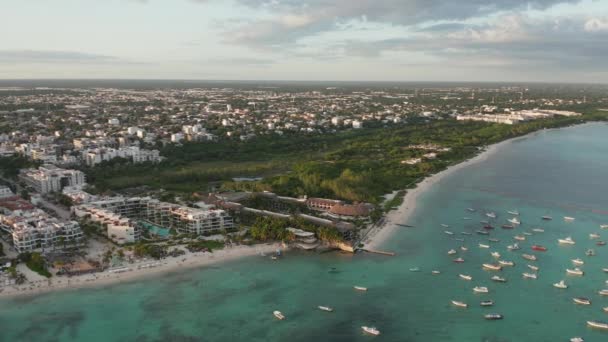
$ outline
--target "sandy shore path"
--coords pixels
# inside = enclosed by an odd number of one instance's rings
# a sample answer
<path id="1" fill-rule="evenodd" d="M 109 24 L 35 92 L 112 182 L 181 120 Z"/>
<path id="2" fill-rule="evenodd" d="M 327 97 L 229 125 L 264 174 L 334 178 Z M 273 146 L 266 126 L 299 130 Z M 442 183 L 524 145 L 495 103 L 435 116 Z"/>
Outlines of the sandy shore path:
<path id="1" fill-rule="evenodd" d="M 523 137 L 517 137 L 490 146 L 476 156 L 470 159 L 449 167 L 443 171 L 428 177 L 417 184 L 416 188 L 408 190 L 403 202 L 397 210 L 390 211 L 386 217 L 383 225 L 374 228 L 368 234 L 364 242 L 366 248 L 371 249 L 377 249 L 389 239 L 392 234 L 400 228 L 397 224 L 406 224 L 411 216 L 415 211 L 418 198 L 430 188 L 453 173 L 481 162 L 498 151 L 501 147 L 509 143 L 515 139 L 520 139 Z"/>
<path id="2" fill-rule="evenodd" d="M 4 287 L 0 288 L 0 298 L 39 294 L 53 291 L 89 287 L 96 287 L 124 283 L 169 272 L 180 271 L 185 269 L 201 267 L 246 257 L 253 257 L 273 253 L 278 249 L 285 250 L 278 242 L 272 244 L 262 244 L 250 246 L 241 246 L 229 247 L 209 253 L 205 252 L 191 253 L 187 252 L 185 255 L 158 260 L 150 259 L 131 264 L 126 264 L 120 270 L 108 271 L 97 273 L 71 277 L 57 276 L 43 280 L 29 281 L 24 284 Z"/>

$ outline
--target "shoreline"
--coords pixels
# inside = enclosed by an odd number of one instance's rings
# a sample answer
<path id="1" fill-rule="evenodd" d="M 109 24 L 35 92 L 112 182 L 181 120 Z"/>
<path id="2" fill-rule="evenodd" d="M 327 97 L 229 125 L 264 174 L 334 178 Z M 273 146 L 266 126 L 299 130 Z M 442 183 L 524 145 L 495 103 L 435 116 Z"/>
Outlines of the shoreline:
<path id="1" fill-rule="evenodd" d="M 409 189 L 404 197 L 403 203 L 395 210 L 391 210 L 386 214 L 384 223 L 380 226 L 372 228 L 363 242 L 366 248 L 373 249 L 378 249 L 397 231 L 402 228 L 397 224 L 407 224 L 407 220 L 415 213 L 418 198 L 443 179 L 462 169 L 484 161 L 495 153 L 504 146 L 509 144 L 518 139 L 526 138 L 530 136 L 544 132 L 559 130 L 570 127 L 575 127 L 592 123 L 585 123 L 578 125 L 548 129 L 531 132 L 525 135 L 515 137 L 490 145 L 486 146 L 483 151 L 471 158 L 450 166 L 446 169 L 435 174 L 429 176 L 417 183 L 415 188 Z"/>
<path id="2" fill-rule="evenodd" d="M 286 250 L 280 243 L 272 243 L 249 246 L 238 246 L 225 248 L 211 253 L 205 252 L 190 253 L 177 257 L 171 257 L 159 260 L 147 260 L 122 266 L 130 270 L 118 273 L 107 270 L 103 272 L 68 277 L 62 276 L 56 276 L 44 280 L 30 281 L 20 285 L 12 285 L 0 288 L 0 299 L 8 299 L 26 296 L 34 296 L 52 292 L 73 290 L 84 288 L 99 288 L 132 282 L 146 278 L 189 269 L 194 269 L 253 256 L 274 253 L 277 249 Z"/>

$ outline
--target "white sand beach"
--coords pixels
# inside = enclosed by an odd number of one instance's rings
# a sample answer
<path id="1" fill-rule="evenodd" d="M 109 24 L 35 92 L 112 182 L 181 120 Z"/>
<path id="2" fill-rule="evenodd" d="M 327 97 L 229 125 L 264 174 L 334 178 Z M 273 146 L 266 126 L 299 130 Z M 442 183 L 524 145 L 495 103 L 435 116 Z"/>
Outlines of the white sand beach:
<path id="1" fill-rule="evenodd" d="M 520 139 L 523 137 L 517 137 L 512 139 L 506 140 L 488 147 L 482 152 L 473 158 L 452 166 L 443 171 L 426 178 L 417 184 L 416 188 L 408 190 L 402 203 L 399 208 L 388 213 L 383 224 L 372 229 L 368 234 L 364 242 L 366 249 L 378 249 L 385 243 L 396 230 L 401 229 L 397 224 L 407 224 L 408 220 L 415 211 L 417 201 L 420 195 L 427 191 L 429 188 L 438 183 L 443 179 L 457 171 L 483 161 L 496 152 L 503 146 L 510 143 L 513 139 Z"/>
<path id="2" fill-rule="evenodd" d="M 227 247 L 221 250 L 217 250 L 212 253 L 206 252 L 190 253 L 177 257 L 171 257 L 160 260 L 150 259 L 131 264 L 125 264 L 122 268 L 111 271 L 107 270 L 103 272 L 70 277 L 62 276 L 55 276 L 48 279 L 40 277 L 19 285 L 0 287 L 0 298 L 38 294 L 53 291 L 89 287 L 97 287 L 128 282 L 151 276 L 192 268 L 202 267 L 246 257 L 254 257 L 272 253 L 279 249 L 286 249 L 278 243 L 246 246 Z"/>

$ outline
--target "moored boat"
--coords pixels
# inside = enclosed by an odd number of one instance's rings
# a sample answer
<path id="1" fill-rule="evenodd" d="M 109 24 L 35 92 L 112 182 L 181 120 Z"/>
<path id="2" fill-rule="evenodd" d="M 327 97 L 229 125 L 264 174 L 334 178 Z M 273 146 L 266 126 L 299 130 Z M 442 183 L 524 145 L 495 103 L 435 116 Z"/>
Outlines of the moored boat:
<path id="1" fill-rule="evenodd" d="M 522 257 L 527 260 L 534 261 L 538 260 L 536 259 L 538 258 L 534 255 L 526 254 L 522 254 Z"/>
<path id="2" fill-rule="evenodd" d="M 480 305 L 486 307 L 495 305 L 493 304 L 495 303 L 491 300 L 485 300 L 487 301 L 482 301 L 481 300 Z"/>
<path id="3" fill-rule="evenodd" d="M 491 253 L 492 257 L 496 258 L 500 258 L 501 256 L 499 252 L 493 252 Z"/>
<path id="4" fill-rule="evenodd" d="M 539 245 L 533 245 L 531 248 L 536 251 L 540 251 L 544 252 L 547 251 L 547 248 L 543 246 Z"/>
<path id="5" fill-rule="evenodd" d="M 491 280 L 497 282 L 507 282 L 507 279 L 496 275 L 492 277 L 491 276 Z"/>
<path id="6" fill-rule="evenodd" d="M 503 229 L 514 229 L 514 226 L 512 225 L 505 224 L 501 226 Z"/>
<path id="7" fill-rule="evenodd" d="M 487 320 L 501 320 L 505 317 L 503 315 L 499 314 L 487 314 L 483 317 Z"/>
<path id="8" fill-rule="evenodd" d="M 518 235 L 514 236 L 514 239 L 520 241 L 525 241 L 526 239 L 526 237 L 521 235 Z"/>
<path id="9" fill-rule="evenodd" d="M 513 266 L 515 265 L 514 262 L 510 261 L 503 260 L 499 260 L 498 263 L 502 266 Z"/>
<path id="10" fill-rule="evenodd" d="M 520 248 L 518 244 L 516 242 L 515 244 L 507 246 L 507 249 L 511 251 L 515 250 L 519 250 Z"/>
<path id="11" fill-rule="evenodd" d="M 527 267 L 532 270 L 534 271 L 538 271 L 539 270 L 539 266 L 538 268 L 537 266 L 528 264 Z"/>
<path id="12" fill-rule="evenodd" d="M 468 248 L 464 246 L 462 246 L 460 247 L 461 251 L 468 251 Z"/>
<path id="13" fill-rule="evenodd" d="M 584 253 L 588 256 L 594 256 L 596 255 L 595 250 L 591 249 L 589 249 Z"/>
<path id="14" fill-rule="evenodd" d="M 517 218 L 516 217 L 509 219 L 508 222 L 514 225 L 520 225 L 521 223 L 521 221 Z"/>
<path id="15" fill-rule="evenodd" d="M 333 308 L 326 306 L 318 306 L 318 309 L 322 311 L 331 312 L 335 311 L 334 310 Z"/>
<path id="16" fill-rule="evenodd" d="M 472 276 L 468 275 L 460 274 L 459 275 L 460 278 L 468 281 L 472 280 Z"/>
<path id="17" fill-rule="evenodd" d="M 572 263 L 575 265 L 584 265 L 584 261 L 582 259 L 578 258 L 576 259 L 572 259 Z"/>
<path id="18" fill-rule="evenodd" d="M 485 244 L 479 243 L 479 248 L 483 248 L 486 249 L 490 248 L 490 246 Z"/>
<path id="19" fill-rule="evenodd" d="M 537 275 L 533 273 L 524 273 L 522 274 L 524 278 L 533 279 L 537 279 Z"/>
<path id="20" fill-rule="evenodd" d="M 416 267 L 412 267 L 414 268 L 410 268 L 409 271 L 412 272 L 420 272 L 420 268 Z"/>
<path id="21" fill-rule="evenodd" d="M 569 287 L 565 284 L 564 280 L 559 281 L 561 282 L 555 283 L 552 285 L 557 288 L 564 289 L 568 288 Z"/>
<path id="22" fill-rule="evenodd" d="M 453 249 L 452 249 L 448 251 L 448 255 L 453 255 L 457 253 L 457 251 Z"/>
<path id="23" fill-rule="evenodd" d="M 542 220 L 548 221 L 552 220 L 552 217 L 550 216 L 542 216 Z"/>
<path id="24" fill-rule="evenodd" d="M 604 312 L 608 313 L 608 307 L 604 307 L 603 310 Z"/>
<path id="25" fill-rule="evenodd" d="M 564 220 L 570 222 L 575 221 L 575 218 L 574 217 L 564 216 Z"/>
<path id="26" fill-rule="evenodd" d="M 498 271 L 502 270 L 502 267 L 499 265 L 483 263 L 483 268 L 487 270 Z"/>
<path id="27" fill-rule="evenodd" d="M 373 327 L 363 326 L 361 328 L 365 333 L 376 336 L 380 335 L 380 331 L 377 328 Z"/>
<path id="28" fill-rule="evenodd" d="M 285 316 L 279 311 L 277 310 L 273 312 L 273 314 L 276 318 L 280 320 L 284 320 L 285 318 Z"/>
<path id="29" fill-rule="evenodd" d="M 486 213 L 486 215 L 487 217 L 495 219 L 497 217 L 495 213 L 493 212 L 490 212 Z"/>
<path id="30" fill-rule="evenodd" d="M 584 339 L 581 337 L 574 337 L 570 339 L 570 342 L 584 342 Z"/>
<path id="31" fill-rule="evenodd" d="M 577 297 L 573 298 L 574 303 L 581 305 L 591 305 L 591 300 L 587 298 L 583 297 Z"/>
<path id="32" fill-rule="evenodd" d="M 587 321 L 587 325 L 592 328 L 595 328 L 604 330 L 608 330 L 608 323 L 604 322 L 594 321 Z"/>
<path id="33" fill-rule="evenodd" d="M 472 208 L 468 208 L 466 209 L 470 212 L 475 212 L 476 210 Z"/>
<path id="34" fill-rule="evenodd" d="M 535 228 L 531 230 L 534 232 L 541 233 L 545 232 L 544 231 L 544 229 L 540 228 Z"/>
<path id="35" fill-rule="evenodd" d="M 558 243 L 561 244 L 565 244 L 574 245 L 575 243 L 575 242 L 571 237 L 567 237 L 563 239 L 558 239 Z"/>
<path id="36" fill-rule="evenodd" d="M 460 233 L 463 235 L 467 235 L 468 236 L 472 235 L 472 233 L 463 231 L 463 232 Z"/>
<path id="37" fill-rule="evenodd" d="M 584 274 L 584 272 L 578 268 L 573 268 L 575 269 L 566 269 L 567 274 L 581 276 L 585 275 Z"/>
<path id="38" fill-rule="evenodd" d="M 457 263 L 464 263 L 464 259 L 462 258 L 457 258 L 452 260 L 454 261 L 452 262 Z"/>
<path id="39" fill-rule="evenodd" d="M 496 238 L 489 238 L 488 241 L 496 243 L 500 242 L 500 240 Z"/>
<path id="40" fill-rule="evenodd" d="M 490 233 L 486 231 L 481 230 L 477 230 L 476 233 L 480 235 L 489 235 Z"/>
<path id="41" fill-rule="evenodd" d="M 600 241 L 596 242 L 596 245 L 599 246 L 605 246 L 606 244 L 606 242 L 604 241 Z"/>
<path id="42" fill-rule="evenodd" d="M 464 303 L 464 302 L 452 300 L 451 303 L 455 306 L 465 308 L 469 307 L 468 306 L 468 304 Z"/>
<path id="43" fill-rule="evenodd" d="M 369 290 L 365 287 L 359 286 L 357 286 L 352 287 L 356 290 L 361 291 L 367 291 Z"/>
<path id="44" fill-rule="evenodd" d="M 603 289 L 599 291 L 598 294 L 602 296 L 608 296 L 608 289 Z"/>
<path id="45" fill-rule="evenodd" d="M 518 216 L 521 214 L 516 210 L 511 210 L 507 212 L 508 214 L 516 216 Z"/>
<path id="46" fill-rule="evenodd" d="M 449 228 L 449 225 L 445 224 L 441 224 L 441 226 L 445 228 Z"/>
<path id="47" fill-rule="evenodd" d="M 596 239 L 600 238 L 600 235 L 595 233 L 590 233 L 589 235 L 590 239 Z"/>
<path id="48" fill-rule="evenodd" d="M 473 292 L 478 293 L 488 293 L 489 291 L 487 287 L 482 287 L 478 286 L 473 288 Z"/>
<path id="49" fill-rule="evenodd" d="M 455 234 L 451 231 L 445 230 L 447 231 L 444 231 L 445 234 L 449 235 L 453 235 Z"/>
<path id="50" fill-rule="evenodd" d="M 494 225 L 493 227 L 491 224 L 487 224 L 482 227 L 487 230 L 491 230 L 494 229 Z"/>
<path id="51" fill-rule="evenodd" d="M 432 273 L 433 275 L 437 275 L 441 274 L 441 272 L 437 270 L 433 270 Z"/>
<path id="52" fill-rule="evenodd" d="M 599 226 L 601 227 L 599 228 L 604 229 L 608 229 L 608 225 L 604 224 Z"/>

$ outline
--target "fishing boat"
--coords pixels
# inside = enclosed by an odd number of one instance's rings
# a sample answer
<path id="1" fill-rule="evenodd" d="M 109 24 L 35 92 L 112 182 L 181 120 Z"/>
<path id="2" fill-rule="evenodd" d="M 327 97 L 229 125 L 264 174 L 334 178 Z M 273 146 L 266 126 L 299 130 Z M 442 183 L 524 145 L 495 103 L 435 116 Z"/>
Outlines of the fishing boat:
<path id="1" fill-rule="evenodd" d="M 599 291 L 598 294 L 602 296 L 608 296 L 608 289 L 603 289 Z"/>
<path id="2" fill-rule="evenodd" d="M 534 232 L 541 233 L 545 232 L 545 230 L 541 228 L 533 228 L 532 231 Z"/>
<path id="3" fill-rule="evenodd" d="M 519 250 L 520 248 L 518 244 L 516 242 L 515 244 L 507 246 L 507 249 L 511 251 L 515 250 Z"/>
<path id="4" fill-rule="evenodd" d="M 453 249 L 452 249 L 448 251 L 448 255 L 452 255 L 457 254 L 457 251 Z"/>
<path id="5" fill-rule="evenodd" d="M 451 302 L 454 306 L 466 308 L 468 307 L 468 304 L 467 304 L 463 302 L 452 300 Z"/>
<path id="6" fill-rule="evenodd" d="M 503 229 L 514 229 L 514 226 L 513 225 L 505 224 L 501 226 Z"/>
<path id="7" fill-rule="evenodd" d="M 513 237 L 515 238 L 513 239 L 520 241 L 525 241 L 526 239 L 526 237 L 525 236 L 517 235 Z"/>
<path id="8" fill-rule="evenodd" d="M 589 235 L 590 239 L 596 239 L 600 238 L 600 235 L 595 233 L 590 233 Z"/>
<path id="9" fill-rule="evenodd" d="M 595 250 L 591 249 L 589 249 L 585 252 L 586 256 L 594 256 L 596 255 Z"/>
<path id="10" fill-rule="evenodd" d="M 492 257 L 496 258 L 500 258 L 501 256 L 499 252 L 493 252 L 491 253 Z"/>
<path id="11" fill-rule="evenodd" d="M 571 237 L 567 237 L 563 239 L 558 239 L 558 243 L 561 244 L 565 244 L 574 245 L 575 243 L 575 242 Z"/>
<path id="12" fill-rule="evenodd" d="M 452 260 L 454 261 L 452 262 L 457 263 L 464 263 L 464 259 L 462 258 L 457 258 Z"/>
<path id="13" fill-rule="evenodd" d="M 552 285 L 557 288 L 564 289 L 568 288 L 569 287 L 565 284 L 564 280 L 559 281 L 561 282 L 555 283 Z"/>
<path id="14" fill-rule="evenodd" d="M 547 248 L 543 246 L 539 245 L 533 245 L 531 248 L 536 251 L 540 251 L 543 252 L 547 251 Z"/>
<path id="15" fill-rule="evenodd" d="M 596 321 L 587 321 L 587 325 L 592 328 L 595 328 L 604 330 L 608 330 L 608 323 Z"/>
<path id="16" fill-rule="evenodd" d="M 511 210 L 507 212 L 508 214 L 516 216 L 518 216 L 521 214 L 516 210 Z"/>
<path id="17" fill-rule="evenodd" d="M 577 297 L 573 298 L 574 303 L 582 305 L 591 305 L 591 300 L 587 298 L 583 297 Z"/>
<path id="18" fill-rule="evenodd" d="M 534 255 L 526 254 L 522 254 L 522 256 L 523 258 L 528 260 L 535 261 L 537 260 L 537 257 Z"/>
<path id="19" fill-rule="evenodd" d="M 322 311 L 331 312 L 335 311 L 334 310 L 333 308 L 326 306 L 318 306 L 318 309 Z"/>
<path id="20" fill-rule="evenodd" d="M 548 221 L 552 220 L 552 217 L 550 216 L 542 216 L 542 220 Z"/>
<path id="21" fill-rule="evenodd" d="M 469 275 L 459 274 L 459 277 L 464 280 L 470 281 L 472 280 L 472 276 Z"/>
<path id="22" fill-rule="evenodd" d="M 495 213 L 493 212 L 490 212 L 486 213 L 486 216 L 490 218 L 495 219 L 497 217 Z"/>
<path id="23" fill-rule="evenodd" d="M 380 335 L 380 331 L 376 328 L 374 327 L 362 326 L 361 329 L 362 329 L 364 333 L 376 336 Z"/>
<path id="24" fill-rule="evenodd" d="M 489 232 L 480 230 L 477 230 L 476 233 L 480 235 L 489 235 Z"/>
<path id="25" fill-rule="evenodd" d="M 508 222 L 514 225 L 520 225 L 521 223 L 521 221 L 517 218 L 516 217 L 509 219 Z"/>
<path id="26" fill-rule="evenodd" d="M 502 268 L 500 265 L 490 264 L 484 263 L 483 265 L 483 269 L 495 271 L 499 271 L 503 269 Z"/>
<path id="27" fill-rule="evenodd" d="M 483 248 L 486 249 L 490 248 L 490 246 L 485 244 L 479 243 L 479 248 Z"/>
<path id="28" fill-rule="evenodd" d="M 274 311 L 273 314 L 276 318 L 280 320 L 284 320 L 285 318 L 285 317 L 281 312 L 277 310 L 278 311 Z"/>
<path id="29" fill-rule="evenodd" d="M 356 290 L 361 291 L 367 291 L 369 290 L 365 287 L 359 286 L 357 286 L 352 287 Z"/>
<path id="30" fill-rule="evenodd" d="M 491 280 L 497 282 L 507 282 L 507 279 L 496 275 L 492 277 L 491 276 Z"/>
<path id="31" fill-rule="evenodd" d="M 584 272 L 578 268 L 573 268 L 575 269 L 566 269 L 567 274 L 571 275 L 582 276 L 584 275 Z"/>
<path id="32" fill-rule="evenodd" d="M 468 251 L 468 248 L 464 246 L 462 246 L 460 247 L 461 251 Z"/>
<path id="33" fill-rule="evenodd" d="M 451 231 L 445 230 L 447 231 L 444 231 L 445 234 L 449 235 L 453 235 L 455 234 Z"/>
<path id="34" fill-rule="evenodd" d="M 487 320 L 502 320 L 504 318 L 503 315 L 497 314 L 487 314 L 483 317 Z"/>
<path id="35" fill-rule="evenodd" d="M 565 216 L 563 217 L 564 221 L 570 222 L 575 221 L 575 218 L 573 217 Z"/>
<path id="36" fill-rule="evenodd" d="M 532 270 L 534 271 L 538 271 L 539 269 L 539 267 L 533 265 L 529 265 L 528 263 L 527 267 Z"/>
<path id="37" fill-rule="evenodd" d="M 532 273 L 524 273 L 522 274 L 524 278 L 533 279 L 537 279 L 537 275 Z"/>
<path id="38" fill-rule="evenodd" d="M 480 287 L 478 286 L 473 288 L 473 292 L 478 293 L 488 293 L 489 291 L 487 287 Z"/>
<path id="39" fill-rule="evenodd" d="M 604 229 L 608 229 L 608 225 L 604 224 L 603 224 L 599 226 L 601 227 L 599 228 Z"/>
<path id="40" fill-rule="evenodd" d="M 600 241 L 596 242 L 596 245 L 599 246 L 605 246 L 606 244 L 606 242 L 604 241 Z"/>
<path id="41" fill-rule="evenodd" d="M 584 265 L 584 261 L 579 258 L 571 260 L 574 265 Z"/>
<path id="42" fill-rule="evenodd" d="M 514 262 L 510 261 L 500 260 L 497 262 L 502 266 L 513 266 L 515 265 Z"/>
<path id="43" fill-rule="evenodd" d="M 486 307 L 495 305 L 493 304 L 495 303 L 491 300 L 485 300 L 487 301 L 482 301 L 481 300 L 480 305 Z"/>

